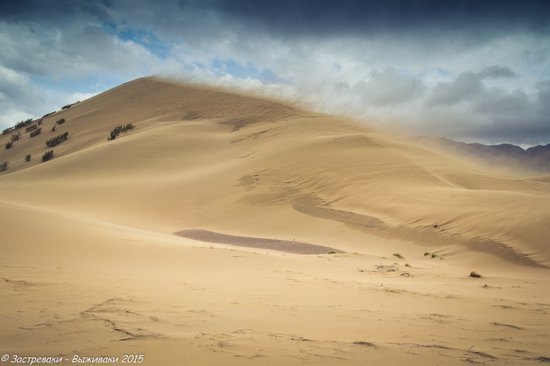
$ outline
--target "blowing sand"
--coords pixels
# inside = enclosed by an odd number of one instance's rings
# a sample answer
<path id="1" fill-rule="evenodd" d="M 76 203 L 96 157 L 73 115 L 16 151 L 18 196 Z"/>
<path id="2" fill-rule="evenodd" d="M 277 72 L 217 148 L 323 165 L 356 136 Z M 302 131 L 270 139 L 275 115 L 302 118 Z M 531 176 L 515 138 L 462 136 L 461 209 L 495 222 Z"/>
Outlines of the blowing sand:
<path id="1" fill-rule="evenodd" d="M 59 356 L 69 365 L 74 356 L 122 356 L 126 354 L 143 354 L 147 365 L 530 365 L 550 362 L 550 245 L 550 180 L 546 177 L 529 178 L 498 174 L 367 128 L 349 120 L 313 113 L 272 101 L 147 78 L 130 82 L 44 119 L 42 134 L 31 139 L 26 133 L 10 150 L 2 150 L 0 160 L 10 160 L 10 169 L 0 174 L 0 325 L 0 354 Z M 67 131 L 70 139 L 55 147 L 54 160 L 40 163 L 47 139 Z M 111 128 L 130 121 L 137 127 L 113 141 L 107 141 Z M 67 121 L 54 132 L 49 132 L 59 117 Z M 182 235 L 173 235 L 184 228 L 202 228 Z M 481 274 L 481 278 L 468 277 L 471 271 Z M 11 137 L 0 136 L 2 146 Z"/>

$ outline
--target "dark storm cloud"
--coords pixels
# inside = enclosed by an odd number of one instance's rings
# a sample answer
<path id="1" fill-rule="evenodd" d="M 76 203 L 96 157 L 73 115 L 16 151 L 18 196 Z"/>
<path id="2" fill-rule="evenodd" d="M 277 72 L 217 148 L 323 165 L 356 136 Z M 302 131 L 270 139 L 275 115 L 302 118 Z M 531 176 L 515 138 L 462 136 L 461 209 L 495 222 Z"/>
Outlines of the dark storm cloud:
<path id="1" fill-rule="evenodd" d="M 457 128 L 461 135 L 471 139 L 480 138 L 485 140 L 508 141 L 513 141 L 517 143 L 529 143 L 535 141 L 544 142 L 550 140 L 550 79 L 537 82 L 535 86 L 536 95 L 532 98 L 524 91 L 520 89 L 509 91 L 502 88 L 485 86 L 483 80 L 489 79 L 514 77 L 516 74 L 510 70 L 497 66 L 492 66 L 480 72 L 476 73 L 470 71 L 459 74 L 456 79 L 450 82 L 440 82 L 432 90 L 431 94 L 426 101 L 427 108 L 444 107 L 449 116 L 453 115 L 454 107 L 461 108 L 470 118 L 482 118 L 483 122 L 475 123 L 464 121 L 457 121 Z"/>
<path id="2" fill-rule="evenodd" d="M 496 65 L 492 66 L 491 66 L 480 72 L 477 74 L 482 78 L 507 78 L 516 76 L 516 73 L 506 67 Z"/>
<path id="3" fill-rule="evenodd" d="M 19 0 L 13 1 L 3 2 L 0 14 L 0 20 L 17 22 L 22 21 L 43 21 L 41 22 L 55 21 L 62 18 L 67 18 L 73 16 L 95 17 L 101 19 L 108 16 L 106 10 L 110 5 L 110 1 L 105 0 L 93 1 L 73 0 L 75 1 L 65 0 Z"/>
<path id="4" fill-rule="evenodd" d="M 515 27 L 524 27 L 535 32 L 549 32 L 550 2 L 545 0 L 511 1 L 501 0 L 461 0 L 453 1 L 431 0 L 351 0 L 344 1 L 318 0 L 289 0 L 267 1 L 245 0 L 220 0 L 207 3 L 212 7 L 245 23 L 252 23 L 280 34 L 294 35 L 299 34 L 354 33 L 368 32 L 381 33 L 405 33 L 418 30 L 428 30 L 474 32 L 490 28 L 491 31 L 502 31 Z"/>
<path id="5" fill-rule="evenodd" d="M 303 34 L 318 35 L 352 33 L 405 33 L 418 30 L 435 30 L 453 32 L 477 32 L 481 29 L 504 30 L 520 27 L 537 32 L 550 32 L 550 2 L 546 0 L 502 1 L 488 0 L 461 0 L 453 1 L 431 0 L 287 0 L 268 1 L 248 0 L 158 0 L 153 2 L 144 0 L 104 0 L 98 1 L 76 0 L 22 0 L 3 3 L 0 19 L 8 20 L 35 19 L 39 18 L 43 20 L 61 18 L 73 15 L 88 15 L 103 19 L 110 18 L 109 9 L 120 10 L 119 16 L 123 19 L 125 13 L 137 18 L 141 12 L 144 19 L 151 20 L 147 14 L 164 16 L 156 22 L 176 22 L 186 17 L 184 13 L 199 14 L 217 14 L 220 18 L 232 19 L 249 27 L 254 27 L 278 34 L 294 36 Z M 180 12 L 174 13 L 177 8 Z"/>
<path id="6" fill-rule="evenodd" d="M 495 65 L 486 68 L 479 72 L 475 73 L 471 71 L 464 72 L 458 75 L 456 79 L 450 82 L 440 82 L 435 85 L 430 96 L 426 102 L 428 106 L 447 105 L 453 105 L 461 102 L 465 100 L 471 100 L 479 97 L 486 90 L 483 84 L 483 79 L 489 79 L 510 78 L 516 76 L 516 73 L 506 67 Z"/>
<path id="7" fill-rule="evenodd" d="M 550 102 L 550 97 L 542 98 L 542 93 L 535 102 L 531 102 L 520 92 L 509 95 L 493 96 L 493 109 L 490 110 L 492 117 L 489 124 L 480 124 L 471 126 L 468 130 L 470 137 L 479 138 L 496 141 L 512 141 L 516 143 L 523 143 L 532 144 L 534 140 L 540 143 L 547 143 L 550 139 L 550 121 L 547 113 L 549 108 L 547 107 Z M 540 113 L 545 108 L 546 112 Z"/>
<path id="8" fill-rule="evenodd" d="M 479 76 L 475 73 L 469 71 L 460 74 L 453 82 L 440 82 L 434 87 L 430 96 L 427 101 L 427 106 L 449 105 L 453 105 L 465 100 L 475 98 L 477 94 L 483 90 L 483 85 Z"/>
<path id="9" fill-rule="evenodd" d="M 541 116 L 544 116 L 545 121 L 545 125 L 548 131 L 548 135 L 550 138 L 550 80 L 545 80 L 537 82 L 536 87 L 538 93 L 536 113 Z"/>

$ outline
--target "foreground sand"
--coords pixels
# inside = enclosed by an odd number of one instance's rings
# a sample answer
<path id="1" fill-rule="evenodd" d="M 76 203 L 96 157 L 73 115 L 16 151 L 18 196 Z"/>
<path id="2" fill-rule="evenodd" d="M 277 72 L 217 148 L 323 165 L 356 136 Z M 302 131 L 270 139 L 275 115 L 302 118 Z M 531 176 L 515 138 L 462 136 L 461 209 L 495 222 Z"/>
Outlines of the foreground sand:
<path id="1" fill-rule="evenodd" d="M 283 364 L 344 365 L 458 365 L 469 364 L 518 365 L 550 362 L 549 226 L 550 188 L 548 178 L 518 178 L 479 171 L 461 162 L 329 116 L 316 115 L 270 101 L 176 85 L 152 79 L 142 79 L 119 87 L 45 120 L 46 127 L 62 116 L 71 139 L 56 148 L 56 158 L 48 163 L 38 163 L 44 140 L 27 139 L 0 157 L 12 161 L 10 173 L 0 176 L 0 221 L 1 225 L 0 292 L 1 353 L 28 355 L 62 355 L 70 361 L 74 354 L 85 356 L 144 354 L 146 365 L 279 365 Z M 310 243 L 336 249 L 340 254 L 301 254 L 193 240 L 173 234 L 188 229 L 202 229 L 231 235 Z M 118 123 L 134 122 L 137 130 L 107 143 L 108 131 Z M 34 160 L 26 164 L 17 156 L 32 152 Z M 481 273 L 483 278 L 469 278 L 470 270 Z"/>

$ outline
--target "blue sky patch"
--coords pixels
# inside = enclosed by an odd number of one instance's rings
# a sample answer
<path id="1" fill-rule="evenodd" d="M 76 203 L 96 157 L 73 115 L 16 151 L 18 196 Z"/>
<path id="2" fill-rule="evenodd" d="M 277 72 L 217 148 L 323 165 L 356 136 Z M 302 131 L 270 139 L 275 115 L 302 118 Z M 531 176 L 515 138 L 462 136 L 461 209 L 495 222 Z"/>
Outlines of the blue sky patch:
<path id="1" fill-rule="evenodd" d="M 154 33 L 141 29 L 135 27 L 131 27 L 122 23 L 117 23 L 106 21 L 102 25 L 102 29 L 108 34 L 116 37 L 123 41 L 131 41 L 145 48 L 152 53 L 162 59 L 167 59 L 169 52 L 171 46 L 167 43 L 159 40 Z"/>

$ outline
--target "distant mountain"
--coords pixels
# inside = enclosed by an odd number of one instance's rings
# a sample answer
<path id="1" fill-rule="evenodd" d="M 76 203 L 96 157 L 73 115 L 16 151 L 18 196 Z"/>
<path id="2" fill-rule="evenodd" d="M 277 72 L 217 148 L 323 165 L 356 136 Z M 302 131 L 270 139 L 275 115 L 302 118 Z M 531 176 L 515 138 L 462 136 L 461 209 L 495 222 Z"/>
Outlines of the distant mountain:
<path id="1" fill-rule="evenodd" d="M 447 138 L 427 136 L 420 136 L 413 139 L 417 142 L 429 145 L 486 163 L 496 167 L 509 168 L 517 169 L 526 172 L 550 173 L 550 143 L 546 145 L 540 145 L 524 149 L 519 146 L 511 144 L 487 145 L 479 143 L 467 143 L 455 141 Z"/>

